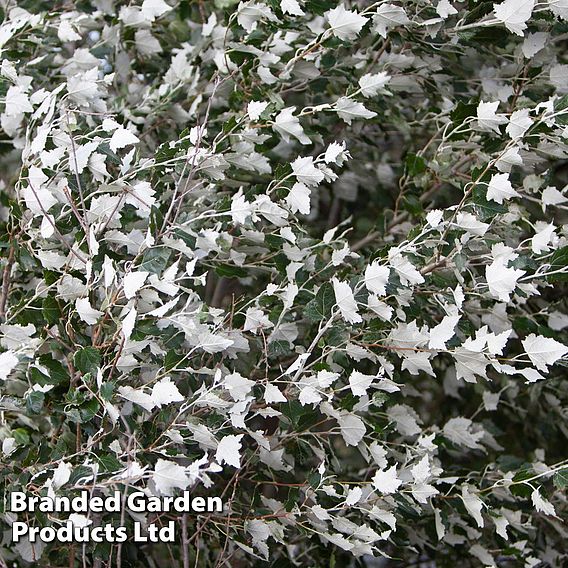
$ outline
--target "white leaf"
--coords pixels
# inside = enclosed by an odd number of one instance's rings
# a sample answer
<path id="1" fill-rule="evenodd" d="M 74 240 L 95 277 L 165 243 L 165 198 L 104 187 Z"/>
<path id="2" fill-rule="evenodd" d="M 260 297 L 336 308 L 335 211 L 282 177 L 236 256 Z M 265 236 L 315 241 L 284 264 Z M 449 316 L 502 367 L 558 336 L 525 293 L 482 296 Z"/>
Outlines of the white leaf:
<path id="1" fill-rule="evenodd" d="M 548 32 L 537 32 L 533 33 L 530 33 L 526 36 L 522 46 L 522 51 L 524 56 L 529 59 L 531 58 L 544 48 L 546 46 L 549 36 Z M 568 1 L 567 4 L 568 7 Z"/>
<path id="2" fill-rule="evenodd" d="M 234 401 L 241 401 L 245 400 L 255 384 L 255 382 L 245 378 L 237 371 L 226 376 L 223 381 L 224 388 L 228 390 Z"/>
<path id="3" fill-rule="evenodd" d="M 238 189 L 240 190 L 235 194 L 233 196 L 231 200 L 231 215 L 233 223 L 238 224 L 244 224 L 248 218 L 252 215 L 254 209 L 252 204 L 247 201 L 242 192 L 242 189 Z"/>
<path id="4" fill-rule="evenodd" d="M 358 416 L 348 413 L 342 415 L 337 418 L 338 423 L 340 427 L 341 434 L 347 446 L 356 446 L 363 438 L 366 432 L 365 426 L 362 420 Z"/>
<path id="5" fill-rule="evenodd" d="M 409 260 L 401 254 L 396 254 L 390 258 L 389 257 L 390 264 L 396 271 L 403 285 L 410 284 L 420 284 L 424 282 L 424 278 Z"/>
<path id="6" fill-rule="evenodd" d="M 140 271 L 136 272 L 130 272 L 125 275 L 123 281 L 123 286 L 125 297 L 129 299 L 133 298 L 136 294 L 143 286 L 150 272 Z"/>
<path id="7" fill-rule="evenodd" d="M 362 321 L 362 319 L 357 310 L 357 304 L 350 286 L 347 282 L 340 282 L 335 276 L 332 281 L 336 302 L 342 316 L 348 323 L 358 323 Z"/>
<path id="8" fill-rule="evenodd" d="M 304 12 L 299 4 L 296 0 L 281 0 L 280 5 L 281 9 L 283 13 L 287 13 L 293 15 L 301 16 L 304 15 Z"/>
<path id="9" fill-rule="evenodd" d="M 490 411 L 494 411 L 497 409 L 500 397 L 500 393 L 492 393 L 488 391 L 484 391 L 482 397 L 483 403 L 485 410 Z"/>
<path id="10" fill-rule="evenodd" d="M 58 164 L 59 164 L 64 155 L 66 150 L 65 147 L 58 147 L 51 150 L 45 150 L 40 153 L 40 158 L 42 167 L 52 169 Z"/>
<path id="11" fill-rule="evenodd" d="M 133 306 L 129 311 L 122 321 L 122 332 L 125 340 L 129 340 L 133 330 L 136 322 L 137 312 Z"/>
<path id="12" fill-rule="evenodd" d="M 206 332 L 198 335 L 198 343 L 196 346 L 211 354 L 225 351 L 229 347 L 233 345 L 234 341 L 225 337 L 210 332 Z"/>
<path id="13" fill-rule="evenodd" d="M 29 100 L 28 96 L 25 92 L 23 86 L 10 86 L 7 91 L 5 97 L 5 107 L 4 114 L 8 116 L 15 116 L 33 112 L 33 108 Z"/>
<path id="14" fill-rule="evenodd" d="M 428 500 L 433 496 L 438 494 L 439 492 L 435 487 L 429 484 L 425 483 L 414 483 L 411 489 L 413 497 L 415 498 L 417 502 L 424 504 L 428 503 Z"/>
<path id="15" fill-rule="evenodd" d="M 346 144 L 344 140 L 341 144 L 334 142 L 331 143 L 326 150 L 324 157 L 325 164 L 334 163 L 338 165 L 342 165 L 345 160 L 351 156 L 347 150 L 346 152 Z M 325 243 L 325 236 L 324 241 Z"/>
<path id="16" fill-rule="evenodd" d="M 430 468 L 428 455 L 424 455 L 419 462 L 414 465 L 411 469 L 411 473 L 415 482 L 419 484 L 427 481 L 431 474 L 431 468 Z"/>
<path id="17" fill-rule="evenodd" d="M 392 318 L 393 308 L 384 302 L 379 300 L 378 296 L 370 294 L 368 300 L 368 307 L 383 320 L 388 321 Z"/>
<path id="18" fill-rule="evenodd" d="M 494 260 L 491 265 L 486 267 L 486 278 L 490 293 L 493 297 L 505 302 L 509 302 L 511 294 L 514 290 L 517 284 L 518 279 L 525 274 L 524 270 L 517 269 L 506 267 L 504 263 L 503 258 L 499 257 Z"/>
<path id="19" fill-rule="evenodd" d="M 379 261 L 375 261 L 366 267 L 364 278 L 366 288 L 371 292 L 380 296 L 384 296 L 386 293 L 386 286 L 388 283 L 390 272 L 390 267 L 380 265 Z"/>
<path id="20" fill-rule="evenodd" d="M 126 128 L 121 127 L 115 130 L 110 140 L 109 145 L 110 149 L 114 152 L 129 145 L 139 143 L 139 138 Z"/>
<path id="21" fill-rule="evenodd" d="M 119 395 L 123 398 L 137 404 L 142 407 L 149 412 L 156 406 L 151 396 L 145 392 L 141 389 L 135 389 L 129 386 L 120 386 L 118 390 Z"/>
<path id="22" fill-rule="evenodd" d="M 437 537 L 438 537 L 438 541 L 442 541 L 444 539 L 446 532 L 445 526 L 441 518 L 441 515 L 438 509 L 434 508 L 435 525 Z"/>
<path id="23" fill-rule="evenodd" d="M 430 330 L 429 349 L 446 349 L 446 342 L 454 336 L 454 329 L 460 319 L 460 315 L 451 316 L 445 315 L 440 324 L 439 324 Z"/>
<path id="24" fill-rule="evenodd" d="M 268 102 L 258 101 L 250 101 L 247 106 L 247 113 L 250 119 L 254 121 L 258 120 L 258 119 L 262 113 L 266 109 L 269 104 Z"/>
<path id="25" fill-rule="evenodd" d="M 483 528 L 484 522 L 481 512 L 484 504 L 482 500 L 473 493 L 471 493 L 468 487 L 464 485 L 462 488 L 462 494 L 461 496 L 465 507 L 469 513 L 475 520 L 479 528 Z"/>
<path id="26" fill-rule="evenodd" d="M 391 29 L 400 25 L 405 25 L 411 23 L 402 7 L 387 3 L 380 5 L 373 20 L 376 30 L 383 38 L 387 38 L 387 32 Z"/>
<path id="27" fill-rule="evenodd" d="M 55 490 L 59 488 L 68 482 L 70 478 L 72 470 L 71 464 L 62 461 L 58 465 L 54 472 L 53 477 L 51 481 L 51 487 Z"/>
<path id="28" fill-rule="evenodd" d="M 253 307 L 249 307 L 246 312 L 245 317 L 245 321 L 243 331 L 250 331 L 255 334 L 257 333 L 259 329 L 269 329 L 274 325 L 264 313 L 263 311 L 257 308 Z"/>
<path id="29" fill-rule="evenodd" d="M 495 355 L 502 355 L 505 347 L 507 343 L 508 339 L 512 332 L 512 330 L 510 329 L 498 334 L 488 334 L 487 339 L 487 345 L 489 353 Z"/>
<path id="30" fill-rule="evenodd" d="M 557 16 L 565 20 L 568 20 L 568 0 L 548 0 L 549 7 L 552 12 Z"/>
<path id="31" fill-rule="evenodd" d="M 568 353 L 568 347 L 554 339 L 531 334 L 522 341 L 523 348 L 536 368 L 542 371 L 548 371 L 548 366 L 553 364 Z"/>
<path id="32" fill-rule="evenodd" d="M 87 165 L 93 152 L 98 148 L 98 141 L 92 141 L 85 144 L 76 144 L 68 148 L 67 151 L 69 155 L 69 166 L 72 172 L 77 173 L 82 173 Z"/>
<path id="33" fill-rule="evenodd" d="M 170 377 L 165 377 L 155 384 L 152 389 L 151 396 L 153 403 L 158 407 L 175 402 L 181 402 L 185 400 L 179 391 L 176 385 L 172 382 Z"/>
<path id="34" fill-rule="evenodd" d="M 456 218 L 456 225 L 461 228 L 473 235 L 482 236 L 486 233 L 489 228 L 489 224 L 484 223 L 478 220 L 473 214 L 466 212 L 459 212 Z"/>
<path id="35" fill-rule="evenodd" d="M 444 426 L 443 431 L 444 436 L 455 444 L 473 449 L 484 449 L 478 442 L 483 438 L 484 432 L 482 429 L 478 431 L 473 431 L 473 423 L 469 418 L 462 417 L 451 418 Z"/>
<path id="36" fill-rule="evenodd" d="M 316 504 L 311 507 L 311 510 L 314 515 L 320 520 L 324 521 L 331 520 L 331 517 L 332 518 L 324 508 L 319 505 Z"/>
<path id="37" fill-rule="evenodd" d="M 45 215 L 41 221 L 40 231 L 41 235 L 44 239 L 48 239 L 55 234 L 55 227 L 54 229 L 55 221 L 53 217 L 54 216 L 49 214 Z"/>
<path id="38" fill-rule="evenodd" d="M 99 91 L 97 83 L 98 79 L 98 69 L 96 66 L 84 72 L 77 73 L 67 78 L 67 90 L 70 98 L 81 106 L 88 107 L 92 102 L 96 101 L 102 95 Z"/>
<path id="39" fill-rule="evenodd" d="M 8 350 L 0 354 L 0 380 L 5 381 L 19 362 L 17 357 L 13 351 Z"/>
<path id="40" fill-rule="evenodd" d="M 88 298 L 80 298 L 76 300 L 75 307 L 79 316 L 81 320 L 90 325 L 96 324 L 98 320 L 104 313 L 95 309 L 91 306 Z"/>
<path id="41" fill-rule="evenodd" d="M 81 40 L 81 35 L 76 32 L 72 26 L 70 21 L 66 19 L 61 21 L 57 33 L 58 37 L 62 42 L 73 41 L 77 41 Z"/>
<path id="42" fill-rule="evenodd" d="M 479 544 L 475 544 L 469 548 L 469 552 L 471 555 L 479 559 L 479 560 L 484 567 L 492 567 L 496 565 L 495 560 L 490 552 L 485 548 Z"/>
<path id="43" fill-rule="evenodd" d="M 280 227 L 284 226 L 288 223 L 284 220 L 288 218 L 288 212 L 272 201 L 267 194 L 258 195 L 253 204 L 257 213 L 263 216 L 270 222 Z"/>
<path id="44" fill-rule="evenodd" d="M 281 390 L 276 386 L 271 384 L 267 384 L 265 388 L 264 395 L 264 399 L 267 404 L 277 403 L 282 402 L 287 402 L 287 398 L 283 394 Z"/>
<path id="45" fill-rule="evenodd" d="M 367 375 L 355 370 L 350 373 L 349 379 L 349 385 L 352 392 L 354 396 L 366 396 L 368 389 L 376 378 L 376 376 L 372 375 Z"/>
<path id="46" fill-rule="evenodd" d="M 541 496 L 538 489 L 534 489 L 531 495 L 531 499 L 535 508 L 537 512 L 541 512 L 547 515 L 556 516 L 556 512 L 554 506 L 548 501 Z"/>
<path id="47" fill-rule="evenodd" d="M 69 515 L 69 519 L 68 520 L 74 525 L 72 526 L 82 527 L 86 527 L 92 524 L 93 522 L 92 520 L 87 518 L 87 516 L 75 513 L 73 513 Z"/>
<path id="48" fill-rule="evenodd" d="M 421 433 L 421 429 L 417 421 L 419 417 L 413 409 L 406 405 L 401 404 L 397 404 L 390 407 L 387 411 L 388 418 L 396 423 L 397 430 L 404 436 L 412 436 Z"/>
<path id="49" fill-rule="evenodd" d="M 304 406 L 310 404 L 317 404 L 322 401 L 322 397 L 316 390 L 313 386 L 306 386 L 301 389 L 299 395 L 299 401 L 303 407 Z"/>
<path id="50" fill-rule="evenodd" d="M 324 16 L 328 22 L 333 35 L 342 40 L 352 40 L 356 38 L 365 24 L 367 23 L 367 19 L 356 12 L 348 10 L 346 10 L 343 3 L 335 8 L 325 13 Z"/>
<path id="51" fill-rule="evenodd" d="M 88 162 L 88 166 L 91 172 L 96 180 L 101 182 L 110 175 L 106 167 L 106 156 L 103 154 L 97 152 L 93 152 L 89 157 Z"/>
<path id="52" fill-rule="evenodd" d="M 150 183 L 145 181 L 141 181 L 133 184 L 129 189 L 125 198 L 125 203 L 133 205 L 137 210 L 137 215 L 143 218 L 148 218 L 150 214 L 152 206 L 155 204 L 156 200 L 155 196 L 156 192 L 152 187 Z"/>
<path id="53" fill-rule="evenodd" d="M 528 130 L 532 126 L 533 122 L 529 115 L 529 109 L 521 109 L 513 112 L 509 119 L 509 123 L 506 128 L 507 134 L 514 140 L 523 137 Z"/>
<path id="54" fill-rule="evenodd" d="M 567 327 L 568 327 L 568 314 L 565 314 L 557 310 L 555 310 L 549 313 L 548 320 L 548 327 L 555 331 L 561 331 Z"/>
<path id="55" fill-rule="evenodd" d="M 494 132 L 500 134 L 499 125 L 505 124 L 509 121 L 506 116 L 502 114 L 497 114 L 496 112 L 499 105 L 499 101 L 491 102 L 485 102 L 481 101 L 477 108 L 477 120 L 478 128 L 483 131 Z"/>
<path id="56" fill-rule="evenodd" d="M 383 494 L 390 494 L 395 493 L 402 483 L 402 480 L 398 478 L 396 466 L 392 466 L 385 470 L 380 470 L 376 472 L 372 479 L 373 486 L 375 489 Z"/>
<path id="57" fill-rule="evenodd" d="M 308 215 L 310 212 L 310 198 L 311 190 L 304 184 L 300 182 L 296 182 L 292 187 L 288 195 L 285 199 L 286 203 L 294 213 L 300 212 L 301 214 Z"/>
<path id="58" fill-rule="evenodd" d="M 276 17 L 271 10 L 266 4 L 250 1 L 248 2 L 241 2 L 238 7 L 237 18 L 238 23 L 248 32 L 252 31 L 256 28 L 258 20 L 265 18 L 271 21 L 277 21 Z"/>
<path id="59" fill-rule="evenodd" d="M 57 203 L 57 200 L 48 188 L 42 187 L 38 189 L 32 186 L 28 186 L 22 190 L 22 196 L 25 198 L 26 206 L 34 215 L 44 215 L 51 207 Z"/>
<path id="60" fill-rule="evenodd" d="M 382 469 L 386 468 L 388 464 L 386 457 L 387 456 L 387 452 L 384 447 L 375 441 L 376 442 L 372 442 L 369 448 L 370 453 L 375 463 Z"/>
<path id="61" fill-rule="evenodd" d="M 513 167 L 517 165 L 523 165 L 523 159 L 519 154 L 519 150 L 518 146 L 513 148 L 509 148 L 496 162 L 495 165 L 498 170 L 502 172 L 510 173 Z"/>
<path id="62" fill-rule="evenodd" d="M 532 251 L 536 254 L 541 254 L 544 252 L 548 252 L 550 248 L 549 244 L 555 235 L 555 225 L 551 223 L 550 224 L 544 223 L 539 227 L 538 221 L 536 228 L 540 230 L 532 237 L 531 242 L 531 247 Z"/>
<path id="63" fill-rule="evenodd" d="M 388 91 L 384 88 L 391 78 L 386 72 L 381 72 L 376 74 L 364 74 L 359 80 L 360 92 L 365 97 L 371 97 L 375 96 L 379 93 L 387 93 Z"/>
<path id="64" fill-rule="evenodd" d="M 335 104 L 335 109 L 339 117 L 343 119 L 347 124 L 351 125 L 353 119 L 360 118 L 370 119 L 374 117 L 378 114 L 369 110 L 361 103 L 347 97 L 340 97 Z"/>
<path id="65" fill-rule="evenodd" d="M 176 305 L 179 299 L 179 296 L 176 297 L 155 309 L 147 313 L 157 317 L 161 317 L 163 316 Z"/>
<path id="66" fill-rule="evenodd" d="M 502 517 L 491 517 L 494 523 L 496 528 L 496 533 L 502 537 L 503 539 L 508 540 L 507 527 L 509 525 L 509 521 L 506 517 L 500 516 Z"/>
<path id="67" fill-rule="evenodd" d="M 44 268 L 52 268 L 58 271 L 67 261 L 66 257 L 61 254 L 57 252 L 53 252 L 49 250 L 41 250 L 36 254 Z"/>
<path id="68" fill-rule="evenodd" d="M 508 30 L 522 37 L 524 31 L 527 27 L 526 23 L 530 18 L 535 5 L 536 0 L 506 0 L 500 4 L 494 6 L 494 12 L 497 19 L 505 25 Z"/>
<path id="69" fill-rule="evenodd" d="M 309 186 L 316 186 L 324 180 L 324 175 L 322 171 L 314 165 L 313 159 L 310 155 L 309 157 L 299 157 L 291 163 L 292 170 L 298 181 Z"/>
<path id="70" fill-rule="evenodd" d="M 290 142 L 290 137 L 292 136 L 299 140 L 303 144 L 310 144 L 311 142 L 304 132 L 297 117 L 293 116 L 293 113 L 297 107 L 293 106 L 282 109 L 275 119 L 272 128 L 280 134 L 286 142 Z"/>
<path id="71" fill-rule="evenodd" d="M 557 205 L 562 204 L 568 202 L 568 198 L 565 197 L 559 190 L 554 187 L 549 186 L 543 190 L 542 196 L 543 210 L 549 205 Z"/>
<path id="72" fill-rule="evenodd" d="M 162 52 L 162 49 L 158 39 L 151 34 L 150 30 L 146 29 L 140 29 L 135 32 L 135 41 L 136 49 L 140 54 L 150 56 Z M 124 147 L 123 145 L 118 147 Z"/>
<path id="73" fill-rule="evenodd" d="M 141 11 L 146 20 L 151 21 L 174 9 L 163 0 L 144 0 L 141 7 Z"/>
<path id="74" fill-rule="evenodd" d="M 486 378 L 486 368 L 489 362 L 483 353 L 474 351 L 461 347 L 454 350 L 455 367 L 457 380 L 463 379 L 467 382 L 474 383 L 477 381 L 476 376 L 480 376 Z"/>
<path id="75" fill-rule="evenodd" d="M 159 458 L 152 474 L 152 480 L 158 492 L 164 495 L 172 495 L 175 488 L 185 490 L 189 484 L 189 479 L 186 473 L 185 468 L 173 462 Z"/>
<path id="76" fill-rule="evenodd" d="M 221 466 L 224 462 L 236 468 L 240 468 L 240 459 L 241 441 L 244 435 L 240 434 L 241 435 L 228 435 L 222 438 L 217 448 L 215 456 L 216 460 Z"/>
<path id="77" fill-rule="evenodd" d="M 450 4 L 449 0 L 440 0 L 436 8 L 436 11 L 439 16 L 444 19 L 448 18 L 450 15 L 454 15 L 459 12 Z"/>

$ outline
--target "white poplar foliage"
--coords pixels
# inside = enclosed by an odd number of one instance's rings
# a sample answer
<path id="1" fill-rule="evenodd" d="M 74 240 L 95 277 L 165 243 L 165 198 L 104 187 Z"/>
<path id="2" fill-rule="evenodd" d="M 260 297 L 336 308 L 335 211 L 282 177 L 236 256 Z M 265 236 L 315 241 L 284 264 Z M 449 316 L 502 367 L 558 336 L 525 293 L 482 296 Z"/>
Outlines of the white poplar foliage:
<path id="1" fill-rule="evenodd" d="M 224 510 L 183 517 L 184 537 L 171 544 L 171 563 L 205 565 L 351 566 L 398 558 L 406 564 L 562 566 L 565 561 L 568 467 L 566 458 L 568 334 L 568 69 L 565 51 L 567 1 L 505 0 L 501 2 L 274 0 L 257 1 L 91 0 L 50 3 L 26 0 L 0 3 L 0 279 L 0 478 L 3 490 L 55 496 L 141 491 L 149 497 L 222 496 Z M 3 539 L 1 565 L 70 566 L 69 546 L 58 543 L 13 542 Z M 6 513 L 0 521 L 6 536 L 13 521 L 88 528 L 96 520 L 81 514 Z M 164 547 L 147 544 L 143 559 L 129 543 L 117 553 L 124 563 L 162 564 Z M 73 548 L 76 563 L 95 567 L 109 549 L 90 542 Z M 104 514 L 115 524 L 149 521 L 149 516 Z"/>

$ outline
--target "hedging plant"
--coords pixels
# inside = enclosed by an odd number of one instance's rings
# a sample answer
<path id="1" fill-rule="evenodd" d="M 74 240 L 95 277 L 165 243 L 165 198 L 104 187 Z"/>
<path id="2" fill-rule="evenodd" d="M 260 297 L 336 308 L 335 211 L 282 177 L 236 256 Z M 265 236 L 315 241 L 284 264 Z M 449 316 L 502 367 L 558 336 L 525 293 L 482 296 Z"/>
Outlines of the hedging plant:
<path id="1" fill-rule="evenodd" d="M 568 7 L 566 0 L 335 2 L 324 0 L 206 1 L 159 0 L 3 1 L 0 34 L 2 259 L 0 363 L 3 512 L 2 566 L 267 566 L 366 566 L 373 555 L 400 566 L 431 559 L 438 566 L 564 566 L 566 561 L 567 410 L 568 138 Z M 101 496 L 140 490 L 152 495 L 222 496 L 224 512 L 199 514 L 107 513 L 71 516 L 73 525 L 177 522 L 175 544 L 11 542 L 10 529 L 16 519 L 34 526 L 61 526 L 68 513 L 11 513 L 7 507 L 10 491 L 39 496 L 77 495 L 82 488 Z"/>

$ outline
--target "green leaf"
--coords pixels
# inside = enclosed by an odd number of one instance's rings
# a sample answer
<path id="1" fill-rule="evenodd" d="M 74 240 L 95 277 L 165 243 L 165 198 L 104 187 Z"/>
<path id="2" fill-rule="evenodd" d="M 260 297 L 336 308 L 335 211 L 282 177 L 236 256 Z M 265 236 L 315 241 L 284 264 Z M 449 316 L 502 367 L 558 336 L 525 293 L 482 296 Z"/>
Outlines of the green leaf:
<path id="1" fill-rule="evenodd" d="M 487 190 L 486 186 L 480 185 L 476 185 L 473 190 L 473 200 L 475 212 L 479 216 L 481 221 L 486 222 L 493 218 L 498 214 L 502 214 L 507 212 L 507 208 L 503 205 L 486 199 Z"/>
<path id="2" fill-rule="evenodd" d="M 64 384 L 69 382 L 70 377 L 67 369 L 61 362 L 54 359 L 51 354 L 44 354 L 40 356 L 39 360 L 42 366 L 46 367 L 49 371 L 49 384 Z"/>
<path id="3" fill-rule="evenodd" d="M 99 390 L 100 390 L 100 395 L 103 400 L 108 401 L 110 400 L 114 392 L 115 388 L 115 383 L 111 382 L 107 382 L 102 384 Z"/>
<path id="4" fill-rule="evenodd" d="M 423 173 L 427 170 L 427 166 L 426 161 L 422 157 L 412 153 L 406 155 L 405 164 L 408 175 L 412 177 Z"/>
<path id="5" fill-rule="evenodd" d="M 475 116 L 477 112 L 477 104 L 473 103 L 465 103 L 460 100 L 450 114 L 451 119 L 454 125 L 459 126 L 467 117 Z"/>
<path id="6" fill-rule="evenodd" d="M 98 461 L 102 467 L 103 471 L 108 472 L 115 472 L 119 471 L 124 467 L 121 463 L 114 455 L 110 454 L 104 454 L 96 457 Z"/>
<path id="7" fill-rule="evenodd" d="M 284 355 L 288 355 L 292 353 L 289 342 L 287 341 L 282 341 L 279 340 L 270 342 L 268 350 L 269 357 L 278 357 Z"/>
<path id="8" fill-rule="evenodd" d="M 220 276 L 230 278 L 240 278 L 250 276 L 250 272 L 244 268 L 233 265 L 220 265 L 215 268 L 215 272 Z"/>
<path id="9" fill-rule="evenodd" d="M 565 489 L 568 485 L 568 467 L 566 467 L 555 473 L 553 480 L 554 486 L 559 489 Z"/>
<path id="10" fill-rule="evenodd" d="M 319 289 L 314 299 L 313 299 L 306 305 L 304 313 L 307 319 L 314 322 L 318 322 L 329 317 L 330 317 L 332 308 L 335 304 L 335 296 L 332 285 L 329 283 L 325 283 Z"/>
<path id="11" fill-rule="evenodd" d="M 564 126 L 568 125 L 568 95 L 564 95 L 564 96 L 557 100 L 554 105 L 554 109 L 556 113 L 563 113 L 556 117 L 556 124 Z"/>
<path id="12" fill-rule="evenodd" d="M 168 262 L 171 255 L 171 250 L 163 247 L 155 247 L 147 250 L 144 254 L 140 266 L 140 270 L 149 272 L 153 274 L 161 274 L 167 265 Z"/>
<path id="13" fill-rule="evenodd" d="M 45 399 L 45 393 L 37 391 L 33 391 L 26 397 L 26 407 L 28 411 L 32 414 L 39 414 L 43 407 Z"/>
<path id="14" fill-rule="evenodd" d="M 555 251 L 550 260 L 550 271 L 556 271 L 568 268 L 568 245 Z M 568 273 L 564 274 L 558 274 L 552 275 L 547 277 L 548 280 L 553 282 L 558 281 L 568 281 Z"/>
<path id="15" fill-rule="evenodd" d="M 299 421 L 302 416 L 306 411 L 306 407 L 302 406 L 300 402 L 296 400 L 293 400 L 286 403 L 281 403 L 280 409 L 284 415 L 291 421 L 294 428 L 297 428 Z"/>
<path id="16" fill-rule="evenodd" d="M 30 438 L 29 434 L 27 430 L 23 428 L 17 428 L 12 431 L 12 435 L 16 441 L 17 444 L 22 445 L 26 445 L 30 442 Z"/>
<path id="17" fill-rule="evenodd" d="M 93 347 L 85 347 L 75 353 L 73 359 L 75 367 L 83 373 L 90 373 L 94 376 L 101 365 L 101 356 L 99 351 Z"/>
<path id="18" fill-rule="evenodd" d="M 68 419 L 73 422 L 82 424 L 90 422 L 94 417 L 100 408 L 100 404 L 96 398 L 92 398 L 83 404 L 79 407 L 70 409 L 68 412 Z"/>
<path id="19" fill-rule="evenodd" d="M 52 325 L 58 322 L 61 318 L 61 314 L 58 303 L 56 299 L 48 295 L 42 302 L 42 313 L 44 317 L 48 324 Z"/>

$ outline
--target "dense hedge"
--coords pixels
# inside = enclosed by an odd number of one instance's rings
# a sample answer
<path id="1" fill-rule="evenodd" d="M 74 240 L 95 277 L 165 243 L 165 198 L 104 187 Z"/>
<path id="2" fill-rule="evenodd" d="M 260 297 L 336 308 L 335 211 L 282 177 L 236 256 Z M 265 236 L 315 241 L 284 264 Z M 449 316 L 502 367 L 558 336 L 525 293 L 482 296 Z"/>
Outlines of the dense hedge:
<path id="1" fill-rule="evenodd" d="M 3 512 L 2 566 L 266 566 L 371 566 L 375 555 L 394 567 L 433 559 L 436 566 L 564 566 L 566 561 L 567 409 L 568 149 L 568 1 L 562 0 L 335 2 L 327 0 L 214 0 L 79 0 L 73 1 L 3 0 L 0 34 L 1 217 L 0 366 Z M 74 526 L 177 522 L 174 544 L 11 542 L 11 524 L 24 520 L 32 526 L 60 526 L 70 515 L 8 512 L 9 492 L 71 497 L 83 489 L 100 496 L 143 490 L 149 495 L 221 496 L 226 506 L 222 512 L 189 515 L 114 513 L 70 516 Z"/>

